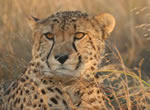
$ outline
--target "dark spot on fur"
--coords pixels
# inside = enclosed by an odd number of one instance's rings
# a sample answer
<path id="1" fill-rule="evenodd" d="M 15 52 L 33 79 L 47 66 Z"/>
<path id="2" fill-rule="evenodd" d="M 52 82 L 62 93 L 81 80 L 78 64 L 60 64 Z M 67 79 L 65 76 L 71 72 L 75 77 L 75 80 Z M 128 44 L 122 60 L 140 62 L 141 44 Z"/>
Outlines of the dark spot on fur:
<path id="1" fill-rule="evenodd" d="M 48 86 L 47 90 L 53 92 L 55 91 L 49 87 Z"/>
<path id="2" fill-rule="evenodd" d="M 90 101 L 90 103 L 94 103 L 96 100 L 97 99 L 91 98 Z"/>
<path id="3" fill-rule="evenodd" d="M 95 78 L 98 79 L 99 77 L 98 73 L 97 75 L 96 73 Z"/>
<path id="4" fill-rule="evenodd" d="M 88 74 L 85 76 L 88 78 L 91 76 Z"/>
<path id="5" fill-rule="evenodd" d="M 50 83 L 52 83 L 52 80 L 49 80 Z"/>
<path id="6" fill-rule="evenodd" d="M 14 107 L 15 105 L 16 107 L 17 99 L 15 99 L 14 103 Z"/>
<path id="7" fill-rule="evenodd" d="M 92 65 L 96 66 L 98 64 L 95 63 Z"/>
<path id="8" fill-rule="evenodd" d="M 34 98 L 35 99 L 37 99 L 37 95 L 35 93 Z"/>
<path id="9" fill-rule="evenodd" d="M 17 102 L 19 105 L 20 101 L 20 98 L 17 98 Z"/>
<path id="10" fill-rule="evenodd" d="M 91 66 L 91 70 L 94 70 L 96 68 L 92 67 Z"/>
<path id="11" fill-rule="evenodd" d="M 88 95 L 91 95 L 93 92 L 93 90 L 92 90 L 88 92 Z"/>
<path id="12" fill-rule="evenodd" d="M 41 81 L 44 83 L 42 84 L 48 84 L 46 80 Z"/>
<path id="13" fill-rule="evenodd" d="M 25 83 L 24 86 L 27 86 L 27 83 Z"/>
<path id="14" fill-rule="evenodd" d="M 77 26 L 74 24 L 74 30 L 76 31 Z"/>
<path id="15" fill-rule="evenodd" d="M 85 87 L 87 88 L 91 87 L 89 86 L 89 85 Z"/>
<path id="16" fill-rule="evenodd" d="M 37 62 L 36 67 L 39 67 L 40 63 L 41 62 Z"/>
<path id="17" fill-rule="evenodd" d="M 34 103 L 33 108 L 36 108 L 37 105 L 35 104 Z"/>
<path id="18" fill-rule="evenodd" d="M 58 101 L 54 98 L 49 99 L 55 104 L 58 104 Z"/>
<path id="19" fill-rule="evenodd" d="M 63 103 L 66 107 L 67 105 L 67 104 L 65 100 L 62 100 Z"/>
<path id="20" fill-rule="evenodd" d="M 41 91 L 42 94 L 46 94 L 45 90 L 43 88 Z"/>
<path id="21" fill-rule="evenodd" d="M 40 100 L 41 104 L 43 101 L 42 97 Z"/>
<path id="22" fill-rule="evenodd" d="M 35 73 L 39 72 L 35 69 L 32 71 Z"/>
<path id="23" fill-rule="evenodd" d="M 56 98 L 59 99 L 60 99 L 59 96 L 56 95 Z"/>
<path id="24" fill-rule="evenodd" d="M 52 104 L 47 104 L 51 107 L 52 107 Z"/>
<path id="25" fill-rule="evenodd" d="M 25 94 L 29 94 L 29 90 L 24 91 L 27 93 Z"/>
<path id="26" fill-rule="evenodd" d="M 31 67 L 32 66 L 36 65 L 34 63 L 30 63 Z"/>
<path id="27" fill-rule="evenodd" d="M 17 88 L 18 84 L 19 83 L 13 83 L 12 88 L 13 86 L 13 90 Z"/>
<path id="28" fill-rule="evenodd" d="M 37 55 L 34 57 L 37 59 L 40 57 Z"/>
<path id="29" fill-rule="evenodd" d="M 18 94 L 19 90 L 18 88 L 16 91 L 16 94 Z"/>
<path id="30" fill-rule="evenodd" d="M 35 90 L 34 86 L 32 86 L 31 89 L 34 90 Z"/>
<path id="31" fill-rule="evenodd" d="M 103 102 L 99 101 L 97 102 L 101 103 Z"/>
<path id="32" fill-rule="evenodd" d="M 24 96 L 23 100 L 25 104 L 26 101 L 26 98 Z"/>
<path id="33" fill-rule="evenodd" d="M 43 61 L 45 61 L 45 59 L 43 58 L 40 59 Z"/>
<path id="34" fill-rule="evenodd" d="M 20 79 L 21 82 L 25 82 L 25 79 L 23 78 Z"/>
<path id="35" fill-rule="evenodd" d="M 15 92 L 12 96 L 13 100 L 15 97 Z"/>
<path id="36" fill-rule="evenodd" d="M 55 88 L 55 89 L 58 93 L 62 95 L 62 92 L 57 88 Z"/>
<path id="37" fill-rule="evenodd" d="M 20 109 L 23 110 L 23 104 L 21 104 Z"/>
<path id="38" fill-rule="evenodd" d="M 23 91 L 21 89 L 20 94 L 21 96 L 23 92 Z"/>
<path id="39" fill-rule="evenodd" d="M 25 75 L 26 79 L 30 79 L 28 78 L 30 77 L 26 76 Z"/>

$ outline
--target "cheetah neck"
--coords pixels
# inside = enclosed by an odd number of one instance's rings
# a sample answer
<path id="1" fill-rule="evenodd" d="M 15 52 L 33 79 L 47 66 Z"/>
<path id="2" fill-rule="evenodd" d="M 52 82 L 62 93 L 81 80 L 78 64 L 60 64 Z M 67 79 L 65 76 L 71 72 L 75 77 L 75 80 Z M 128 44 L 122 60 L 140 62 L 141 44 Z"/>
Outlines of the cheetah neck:
<path id="1" fill-rule="evenodd" d="M 80 76 L 82 79 L 89 80 L 93 80 L 94 76 L 94 74 L 96 71 L 97 69 L 98 71 L 98 66 L 94 64 L 96 63 L 92 62 L 88 65 L 86 65 L 86 69 L 82 72 Z"/>

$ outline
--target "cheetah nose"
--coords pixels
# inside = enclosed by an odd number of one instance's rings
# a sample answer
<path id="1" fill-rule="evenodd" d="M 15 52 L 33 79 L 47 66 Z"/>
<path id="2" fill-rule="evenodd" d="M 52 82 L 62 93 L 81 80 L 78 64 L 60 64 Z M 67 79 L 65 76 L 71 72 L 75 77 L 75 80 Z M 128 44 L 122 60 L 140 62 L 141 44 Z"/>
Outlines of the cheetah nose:
<path id="1" fill-rule="evenodd" d="M 64 64 L 64 62 L 68 59 L 69 55 L 56 55 L 54 58 L 62 64 Z"/>

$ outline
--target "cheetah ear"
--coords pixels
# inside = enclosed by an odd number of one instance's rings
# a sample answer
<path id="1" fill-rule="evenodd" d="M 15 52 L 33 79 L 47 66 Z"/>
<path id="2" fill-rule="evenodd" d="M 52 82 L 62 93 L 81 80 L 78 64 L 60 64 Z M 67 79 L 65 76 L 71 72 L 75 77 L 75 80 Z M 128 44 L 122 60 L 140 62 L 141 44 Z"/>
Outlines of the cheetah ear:
<path id="1" fill-rule="evenodd" d="M 98 15 L 94 17 L 101 26 L 103 31 L 104 31 L 104 33 L 103 38 L 106 39 L 113 30 L 115 26 L 115 18 L 111 15 L 107 13 L 103 13 L 103 14 Z"/>
<path id="2" fill-rule="evenodd" d="M 27 19 L 28 23 L 32 30 L 34 30 L 36 26 L 38 23 L 39 19 L 35 17 L 31 16 L 27 16 Z"/>

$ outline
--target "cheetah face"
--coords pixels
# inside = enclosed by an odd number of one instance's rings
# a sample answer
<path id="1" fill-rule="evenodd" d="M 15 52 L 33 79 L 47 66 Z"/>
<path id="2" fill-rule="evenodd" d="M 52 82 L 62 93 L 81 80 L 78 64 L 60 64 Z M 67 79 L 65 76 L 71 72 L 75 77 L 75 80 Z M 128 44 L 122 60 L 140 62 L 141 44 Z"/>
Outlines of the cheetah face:
<path id="1" fill-rule="evenodd" d="M 61 12 L 51 16 L 46 19 L 42 20 L 38 20 L 38 19 L 31 17 L 33 18 L 30 17 L 29 21 L 32 26 L 33 30 L 33 39 L 34 39 L 32 55 L 34 60 L 40 61 L 43 67 L 41 71 L 42 71 L 43 74 L 48 75 L 69 76 L 79 76 L 82 71 L 83 73 L 86 69 L 91 68 L 96 69 L 100 61 L 100 57 L 101 57 L 104 51 L 104 40 L 113 29 L 115 24 L 114 19 L 111 15 L 107 14 L 102 14 L 94 17 L 90 17 L 86 14 L 78 11 L 73 11 L 75 12 Z"/>

